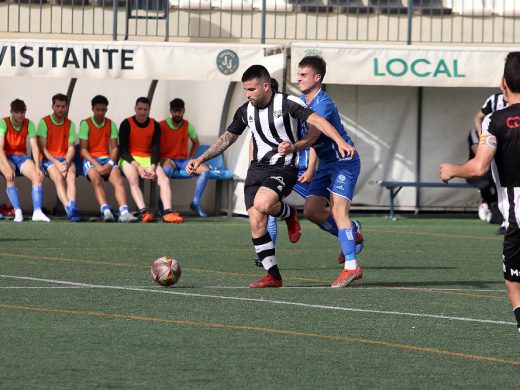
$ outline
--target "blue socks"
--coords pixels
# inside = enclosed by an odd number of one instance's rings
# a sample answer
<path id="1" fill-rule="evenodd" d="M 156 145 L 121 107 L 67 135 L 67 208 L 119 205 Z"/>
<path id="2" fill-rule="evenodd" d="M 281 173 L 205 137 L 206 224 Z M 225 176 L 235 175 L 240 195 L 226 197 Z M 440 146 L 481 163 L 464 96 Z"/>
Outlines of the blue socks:
<path id="1" fill-rule="evenodd" d="M 338 228 L 332 214 L 329 214 L 326 220 L 320 225 L 319 224 L 320 229 L 321 229 L 335 236 L 338 236 Z"/>
<path id="2" fill-rule="evenodd" d="M 345 256 L 345 269 L 355 269 L 357 266 L 356 256 L 355 249 L 355 228 L 347 228 L 345 229 L 339 229 L 338 233 L 338 237 L 343 252 Z"/>
<path id="3" fill-rule="evenodd" d="M 10 186 L 12 187 L 7 187 L 6 190 L 7 194 L 12 206 L 15 210 L 18 209 L 20 209 L 20 205 L 19 200 L 17 188 L 14 186 Z"/>
<path id="4" fill-rule="evenodd" d="M 41 209 L 42 203 L 43 194 L 43 190 L 42 186 L 33 186 L 32 188 L 32 192 L 33 210 L 36 210 Z"/>
<path id="5" fill-rule="evenodd" d="M 277 236 L 277 218 L 270 215 L 269 214 L 268 219 L 267 230 L 270 236 L 272 241 L 275 245 L 276 242 Z"/>
<path id="6" fill-rule="evenodd" d="M 204 190 L 205 190 L 209 177 L 210 170 L 201 173 L 197 179 L 196 184 L 195 193 L 192 202 L 196 205 L 200 204 L 200 199 Z"/>

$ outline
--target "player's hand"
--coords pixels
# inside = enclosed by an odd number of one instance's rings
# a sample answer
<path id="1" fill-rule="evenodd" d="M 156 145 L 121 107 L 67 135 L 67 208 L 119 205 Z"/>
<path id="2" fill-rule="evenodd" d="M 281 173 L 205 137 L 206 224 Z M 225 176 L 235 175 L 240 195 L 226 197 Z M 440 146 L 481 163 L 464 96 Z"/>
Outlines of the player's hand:
<path id="1" fill-rule="evenodd" d="M 100 174 L 100 176 L 104 177 L 106 173 L 105 165 L 97 164 L 95 167 L 96 171 Z"/>
<path id="2" fill-rule="evenodd" d="M 452 164 L 442 163 L 440 165 L 440 177 L 442 181 L 447 183 L 447 182 L 453 178 L 453 176 L 451 173 Z"/>
<path id="3" fill-rule="evenodd" d="M 42 182 L 44 177 L 44 175 L 42 171 L 39 167 L 40 166 L 36 166 L 36 176 L 40 182 Z"/>
<path id="4" fill-rule="evenodd" d="M 197 170 L 200 165 L 202 165 L 202 162 L 197 159 L 191 159 L 187 164 L 185 169 L 188 174 L 194 174 Z"/>
<path id="5" fill-rule="evenodd" d="M 152 167 L 146 168 L 145 171 L 147 176 L 146 177 L 151 180 L 155 180 L 156 176 L 157 177 L 156 173 L 155 168 L 153 165 Z"/>
<path id="6" fill-rule="evenodd" d="M 147 171 L 141 166 L 139 165 L 136 167 L 140 177 L 144 179 L 148 179 L 148 175 Z"/>
<path id="7" fill-rule="evenodd" d="M 281 156 L 285 156 L 294 152 L 295 149 L 293 144 L 287 141 L 282 141 L 278 146 L 278 152 Z"/>
<path id="8" fill-rule="evenodd" d="M 309 172 L 309 170 L 307 170 L 298 178 L 298 182 L 303 183 L 301 184 L 309 183 L 311 182 L 314 174 L 314 172 Z"/>
<path id="9" fill-rule="evenodd" d="M 10 164 L 11 163 L 8 163 L 5 169 L 6 170 L 5 177 L 7 181 L 13 181 L 15 178 L 15 172 L 12 168 Z"/>
<path id="10" fill-rule="evenodd" d="M 349 157 L 353 157 L 355 155 L 356 151 L 356 149 L 351 145 L 344 141 L 340 143 L 342 144 L 338 144 L 338 148 L 340 153 L 343 158 Z"/>
<path id="11" fill-rule="evenodd" d="M 103 171 L 104 169 L 102 176 L 105 177 L 109 177 L 113 168 L 113 166 L 107 163 L 103 165 Z"/>

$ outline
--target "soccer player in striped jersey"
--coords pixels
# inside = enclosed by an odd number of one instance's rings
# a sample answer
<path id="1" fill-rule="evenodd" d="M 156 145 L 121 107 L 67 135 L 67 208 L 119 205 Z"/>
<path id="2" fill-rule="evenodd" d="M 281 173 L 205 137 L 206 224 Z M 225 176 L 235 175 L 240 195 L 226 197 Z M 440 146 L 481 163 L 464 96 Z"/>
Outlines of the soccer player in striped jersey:
<path id="1" fill-rule="evenodd" d="M 313 147 L 320 161 L 318 168 L 310 184 L 309 193 L 304 206 L 304 215 L 323 230 L 338 237 L 342 250 L 339 261 L 344 263 L 344 269 L 337 279 L 330 285 L 334 288 L 344 288 L 353 281 L 362 279 L 363 273 L 357 262 L 356 255 L 356 228 L 349 216 L 349 211 L 360 170 L 360 159 L 358 154 L 346 156 L 342 155 L 336 141 L 322 133 Z M 299 62 L 297 78 L 298 88 L 303 94 L 302 98 L 307 106 L 326 119 L 332 124 L 340 135 L 342 140 L 353 147 L 354 143 L 346 132 L 341 122 L 337 107 L 331 97 L 323 91 L 321 87 L 326 71 L 326 63 L 320 56 L 306 56 Z M 296 144 L 288 146 L 290 151 L 299 149 Z"/>
<path id="2" fill-rule="evenodd" d="M 297 165 L 298 169 L 298 179 L 292 190 L 305 199 L 309 196 L 309 187 L 317 167 L 318 161 L 316 153 L 311 146 L 300 151 Z M 364 240 L 361 231 L 361 224 L 357 221 L 352 220 L 353 223 L 356 229 L 355 246 L 356 254 L 358 254 L 362 251 L 364 244 Z M 267 229 L 272 240 L 276 245 L 277 233 L 277 218 L 270 215 L 269 214 L 268 219 Z M 278 92 L 278 82 L 273 77 L 271 83 L 272 89 L 274 92 Z M 306 126 L 300 126 L 300 138 L 304 136 L 306 131 Z M 262 263 L 257 256 L 253 260 L 256 266 L 262 267 Z M 344 264 L 345 258 L 342 251 L 337 261 Z M 252 140 L 250 146 L 250 160 L 252 160 Z M 302 96 L 302 100 L 304 101 L 304 96 Z"/>
<path id="3" fill-rule="evenodd" d="M 15 184 L 15 177 L 22 175 L 28 178 L 32 183 L 32 191 L 33 211 L 32 220 L 42 222 L 50 222 L 50 219 L 42 212 L 41 208 L 43 191 L 42 187 L 43 175 L 39 165 L 40 155 L 36 137 L 36 129 L 34 123 L 25 117 L 26 111 L 26 105 L 21 99 L 16 99 L 10 103 L 10 116 L 0 120 L 0 171 L 6 179 L 6 191 L 15 212 L 14 222 L 23 222 L 23 215 L 20 204 L 17 188 Z M 31 150 L 34 161 L 27 156 L 27 138 L 29 141 Z"/>
<path id="4" fill-rule="evenodd" d="M 520 211 L 518 207 L 520 203 L 520 60 L 520 52 L 511 52 L 507 54 L 501 86 L 509 105 L 508 107 L 494 112 L 486 116 L 483 122 L 482 132 L 478 149 L 475 157 L 461 165 L 457 165 L 444 163 L 440 164 L 440 177 L 445 183 L 455 177 L 467 178 L 484 175 L 491 168 L 497 189 L 498 195 L 499 207 L 506 221 L 506 232 L 503 245 L 503 268 L 505 283 L 516 320 L 519 333 L 520 331 Z"/>
<path id="5" fill-rule="evenodd" d="M 128 207 L 126 194 L 122 177 L 117 163 L 119 155 L 118 146 L 118 133 L 116 124 L 106 116 L 109 101 L 105 96 L 97 95 L 91 101 L 93 115 L 80 123 L 79 137 L 80 141 L 80 151 L 82 158 L 82 173 L 92 184 L 95 196 L 100 206 L 100 210 L 103 222 L 113 222 L 115 218 L 107 201 L 106 193 L 102 181 L 109 181 L 114 188 L 114 194 L 119 206 L 119 214 L 118 221 L 123 222 L 135 222 L 139 220 L 131 214 Z"/>
<path id="6" fill-rule="evenodd" d="M 504 96 L 504 92 L 500 92 L 492 95 L 488 97 L 481 108 L 481 110 L 475 115 L 474 120 L 474 124 L 480 137 L 482 130 L 482 121 L 484 120 L 485 116 L 491 113 L 505 108 L 508 104 L 507 100 Z"/>
<path id="7" fill-rule="evenodd" d="M 297 142 L 300 122 L 305 121 L 311 125 L 310 130 L 305 139 L 300 141 L 302 148 L 309 146 L 323 132 L 338 141 L 340 155 L 355 155 L 355 149 L 343 140 L 332 125 L 304 105 L 298 98 L 279 93 L 273 93 L 271 86 L 271 78 L 266 68 L 260 65 L 253 65 L 246 70 L 242 76 L 242 85 L 246 93 L 248 102 L 239 107 L 235 113 L 232 122 L 227 129 L 208 150 L 199 157 L 189 161 L 185 170 L 192 174 L 201 164 L 222 153 L 249 127 L 253 138 L 253 160 L 249 167 L 244 187 L 245 202 L 249 217 L 253 243 L 255 250 L 267 273 L 261 280 L 249 284 L 250 288 L 282 287 L 283 283 L 277 264 L 274 244 L 267 231 L 267 216 L 272 215 L 286 220 L 288 227 L 289 237 L 292 242 L 297 242 L 301 234 L 296 211 L 282 201 L 291 191 L 297 179 L 297 167 L 298 153 L 287 153 L 282 156 L 277 149 L 284 142 Z"/>
<path id="8" fill-rule="evenodd" d="M 163 204 L 162 221 L 169 223 L 181 223 L 185 220 L 178 214 L 171 210 L 171 190 L 169 180 L 160 165 L 160 128 L 159 123 L 149 116 L 151 103 L 147 97 L 138 97 L 134 108 L 135 115 L 124 120 L 120 125 L 119 131 L 120 151 L 121 158 L 119 164 L 128 180 L 132 196 L 139 210 L 139 219 L 144 223 L 154 222 L 154 218 L 146 206 L 143 194 L 139 185 L 139 178 L 156 181 L 160 191 L 160 198 Z"/>
<path id="9" fill-rule="evenodd" d="M 37 132 L 39 147 L 42 154 L 42 163 L 43 171 L 54 183 L 56 188 L 57 196 L 64 206 L 68 217 L 71 222 L 80 222 L 79 211 L 76 204 L 76 169 L 74 163 L 75 146 L 76 136 L 75 125 L 71 120 L 67 118 L 68 112 L 68 97 L 63 94 L 57 94 L 52 97 L 52 107 L 53 113 L 41 119 L 37 128 Z"/>

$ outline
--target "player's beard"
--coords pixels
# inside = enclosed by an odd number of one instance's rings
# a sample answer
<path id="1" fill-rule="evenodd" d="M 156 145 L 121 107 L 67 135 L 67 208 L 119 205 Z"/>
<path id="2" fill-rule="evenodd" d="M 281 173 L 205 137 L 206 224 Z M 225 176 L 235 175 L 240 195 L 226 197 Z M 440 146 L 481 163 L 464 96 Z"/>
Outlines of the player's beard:
<path id="1" fill-rule="evenodd" d="M 172 118 L 172 122 L 176 125 L 180 125 L 181 124 L 183 120 L 183 116 L 173 116 Z"/>

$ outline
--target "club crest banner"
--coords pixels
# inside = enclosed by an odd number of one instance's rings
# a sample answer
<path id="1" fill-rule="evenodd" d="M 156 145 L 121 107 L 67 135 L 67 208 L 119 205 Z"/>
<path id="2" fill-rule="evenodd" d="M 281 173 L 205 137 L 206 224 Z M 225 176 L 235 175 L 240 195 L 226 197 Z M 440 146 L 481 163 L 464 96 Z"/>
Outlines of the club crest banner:
<path id="1" fill-rule="evenodd" d="M 38 40 L 0 40 L 0 76 L 7 77 L 16 76 L 105 79 L 109 78 L 126 79 L 193 80 L 217 80 L 240 81 L 243 72 L 252 64 L 261 64 L 267 67 L 271 73 L 282 70 L 284 65 L 284 50 L 282 46 L 274 45 L 230 45 L 187 43 L 107 42 L 57 41 Z"/>

